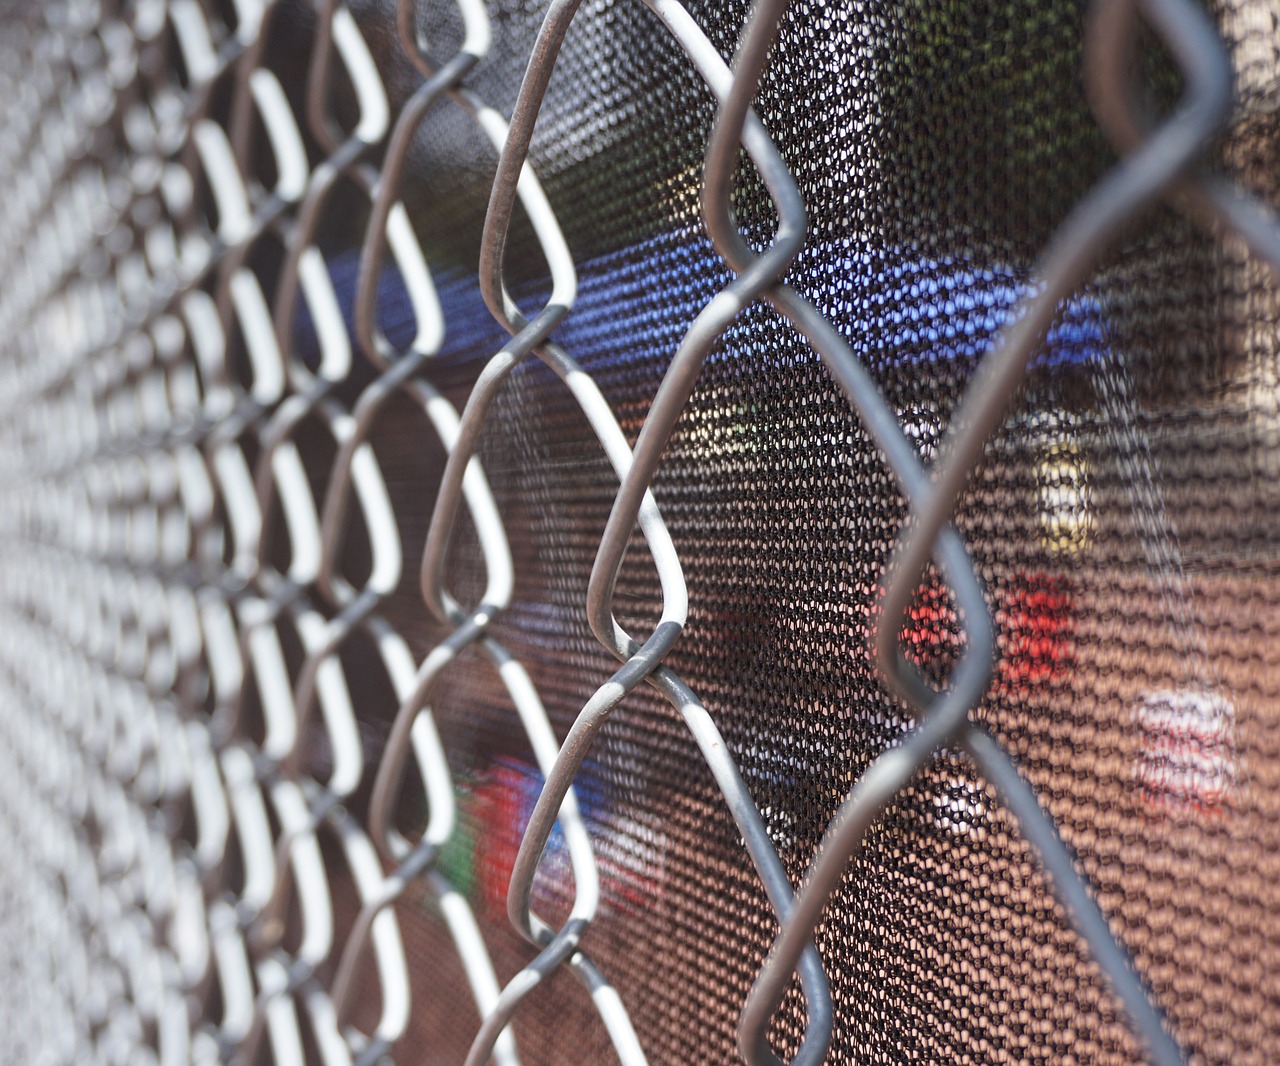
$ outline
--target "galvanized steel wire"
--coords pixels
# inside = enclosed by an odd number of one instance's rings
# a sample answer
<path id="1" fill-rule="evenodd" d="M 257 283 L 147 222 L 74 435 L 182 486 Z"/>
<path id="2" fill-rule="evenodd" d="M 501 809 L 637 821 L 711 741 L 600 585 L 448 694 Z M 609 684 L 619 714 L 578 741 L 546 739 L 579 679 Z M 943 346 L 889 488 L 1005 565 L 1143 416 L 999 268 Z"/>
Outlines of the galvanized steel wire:
<path id="1" fill-rule="evenodd" d="M 679 1 L 645 0 L 718 101 L 702 179 L 705 231 L 735 277 L 689 324 L 632 446 L 595 380 L 553 336 L 576 303 L 575 262 L 528 155 L 545 93 L 580 0 L 551 0 L 509 117 L 489 106 L 468 83 L 490 48 L 490 21 L 481 0 L 457 0 L 463 40 L 452 57 L 432 53 L 411 0 L 396 4 L 397 47 L 416 73 L 416 86 L 395 113 L 350 3 L 318 0 L 302 110 L 263 61 L 276 0 L 149 0 L 119 8 L 105 0 L 69 0 L 8 17 L 0 75 L 9 104 L 0 134 L 0 171 L 9 176 L 0 234 L 11 261 L 0 302 L 3 507 L 0 790 L 6 1043 L 13 1061 L 130 1063 L 383 1062 L 429 989 L 411 981 L 395 905 L 413 884 L 436 899 L 481 1019 L 468 1063 L 521 1061 L 510 1022 L 564 991 L 546 980 L 562 967 L 575 973 L 624 1064 L 663 1059 L 582 942 L 599 909 L 599 876 L 573 785 L 599 731 L 629 692 L 648 684 L 673 706 L 697 745 L 775 915 L 778 935 L 742 1011 L 737 1043 L 747 1063 L 781 1063 L 767 1038 L 772 1018 L 797 975 L 808 1021 L 794 1065 L 825 1062 L 833 1026 L 832 990 L 813 932 L 876 816 L 942 749 L 962 749 L 1011 811 L 1152 1063 L 1184 1058 L 1035 793 L 995 737 L 972 718 L 993 672 L 994 632 L 984 592 L 953 518 L 958 499 L 1061 301 L 1087 281 L 1105 249 L 1161 199 L 1244 242 L 1280 270 L 1280 231 L 1265 210 L 1201 166 L 1231 110 L 1230 67 L 1214 27 L 1193 0 L 1099 0 L 1086 47 L 1093 109 L 1124 158 L 1071 213 L 1041 256 L 1035 285 L 968 386 L 935 461 L 928 466 L 847 339 L 783 279 L 809 234 L 803 199 L 764 122 L 751 110 L 787 0 L 757 0 L 730 67 Z M 690 613 L 682 563 L 652 492 L 669 441 L 712 348 L 741 311 L 766 300 L 806 338 L 889 463 L 910 510 L 881 595 L 874 649 L 883 681 L 912 710 L 916 726 L 870 764 L 841 802 L 805 876 L 793 885 L 714 717 L 668 661 Z M 528 358 L 545 362 L 584 416 L 619 483 L 583 605 L 597 639 L 620 663 L 559 738 L 527 670 L 491 630 L 511 602 L 514 566 L 506 530 L 477 453 L 504 382 Z M 530 944 L 527 966 L 501 988 L 478 919 L 439 859 L 457 827 L 454 773 L 431 708 L 451 670 L 493 670 L 545 779 L 510 878 L 509 919 Z M 447 323 L 401 188 L 422 120 L 438 108 L 458 108 L 497 152 L 477 282 L 509 340 L 486 363 L 460 412 L 432 378 Z M 383 608 L 407 564 L 370 433 L 393 396 L 412 404 L 448 456 L 421 560 L 422 607 L 449 630 L 420 662 Z M 963 626 L 965 651 L 940 689 L 924 679 L 902 652 L 897 629 L 930 559 L 946 574 Z M 362 821 L 350 804 L 366 768 L 342 650 L 357 635 L 367 639 L 399 704 Z M 370 201 L 359 266 L 353 352 L 316 233 L 353 187 Z M 1152 121 L 1130 79 L 1139 17 L 1165 42 L 1186 82 L 1177 110 Z M 615 585 L 637 528 L 660 586 L 659 620 L 650 634 L 629 633 L 615 616 Z M 508 290 L 503 257 L 518 204 L 529 221 L 552 281 L 543 306 L 523 312 Z M 737 229 L 730 198 L 742 147 L 774 200 L 778 228 L 759 255 Z M 558 822 L 573 866 L 574 903 L 559 928 L 533 908 L 533 882 Z M 401 349 L 378 326 L 377 283 L 391 258 L 408 288 L 417 330 Z M 450 587 L 449 559 L 463 525 L 472 531 L 485 587 L 474 603 Z M 297 439 L 304 424 L 324 428 L 336 455 L 317 494 Z M 396 810 L 410 771 L 420 777 L 429 817 L 417 840 L 397 829 Z M 341 855 L 359 904 L 349 922 L 339 918 L 321 844 Z M 361 585 L 344 575 L 343 546 L 357 511 L 373 553 Z M 305 770 L 301 743 L 315 722 L 328 734 L 332 771 L 321 780 Z M 374 959 L 380 1015 L 367 1031 L 354 1022 L 366 960 Z M 319 363 L 296 350 L 299 302 L 318 328 Z M 296 631 L 305 656 L 295 681 L 284 667 L 280 628 Z M 260 692 L 265 734 L 251 737 L 242 712 L 250 684 Z M 284 251 L 269 285 L 252 264 L 268 241 Z M 376 371 L 350 406 L 342 400 L 357 360 Z M 199 183 L 208 184 L 217 221 L 196 209 Z M 262 152 L 272 157 L 273 187 L 256 179 Z M 231 365 L 232 337 L 242 339 L 248 368 Z M 289 547 L 284 570 L 270 548 L 281 534 Z M 334 101 L 339 72 L 355 99 Z"/>

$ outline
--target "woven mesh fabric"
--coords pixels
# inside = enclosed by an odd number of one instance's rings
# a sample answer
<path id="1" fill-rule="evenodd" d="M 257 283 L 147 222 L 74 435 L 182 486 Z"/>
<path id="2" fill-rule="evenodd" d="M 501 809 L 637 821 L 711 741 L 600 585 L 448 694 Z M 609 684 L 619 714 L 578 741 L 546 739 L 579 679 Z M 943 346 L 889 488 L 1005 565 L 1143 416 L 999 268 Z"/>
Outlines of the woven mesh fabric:
<path id="1" fill-rule="evenodd" d="M 1000 663 L 980 716 L 1011 750 L 1063 832 L 1179 1039 L 1196 1062 L 1270 1062 L 1280 1051 L 1276 806 L 1279 554 L 1272 517 L 1279 494 L 1275 287 L 1242 252 L 1161 214 L 1066 306 L 957 515 L 998 619 Z M 833 321 L 870 367 L 924 455 L 930 457 L 962 387 L 1025 288 L 1037 250 L 1111 159 L 1085 105 L 1080 76 L 1083 9 L 1072 2 L 900 3 L 792 3 L 756 105 L 805 196 L 811 237 L 787 279 Z M 843 792 L 909 721 L 876 680 L 867 647 L 874 588 L 905 512 L 891 476 L 813 353 L 776 314 L 758 305 L 741 314 L 706 366 L 653 485 L 690 581 L 691 621 L 670 659 L 722 726 L 792 877 L 800 877 Z M 816 939 L 837 999 L 832 1062 L 1132 1062 L 1137 1052 L 1107 991 L 999 802 L 959 755 L 946 755 L 889 808 L 832 902 Z M 696 199 L 712 101 L 686 60 L 640 5 L 588 1 L 571 29 L 537 125 L 532 155 L 578 262 L 581 295 L 556 337 L 596 379 L 632 438 L 683 330 L 730 276 L 703 236 Z M 640 691 L 614 715 L 579 781 L 603 868 L 604 906 L 585 944 L 608 971 L 657 1061 L 727 1063 L 738 1008 L 773 937 L 773 919 L 694 748 L 667 705 Z M 610 669 L 579 608 L 616 483 L 583 419 L 549 371 L 533 362 L 513 373 L 487 431 L 482 454 L 516 553 L 517 596 L 494 630 L 528 668 L 561 732 Z M 437 712 L 455 765 L 464 827 L 450 866 L 485 922 L 501 978 L 515 973 L 527 953 L 504 923 L 505 881 L 539 778 L 513 732 L 497 680 L 479 670 L 451 674 Z M 414 219 L 434 259 L 474 269 L 493 156 L 457 109 L 439 109 L 416 143 Z M 1221 4 L 1245 104 L 1221 151 L 1265 195 L 1275 186 L 1276 44 L 1267 4 Z M 412 963 L 437 993 L 402 1042 L 407 1056 L 460 1059 L 478 1019 L 455 978 L 436 966 L 443 934 L 427 912 L 400 907 Z M 537 1061 L 593 1060 L 608 1047 L 584 994 L 567 987 L 516 1019 L 520 1046 Z M 495 51 L 472 80 L 499 109 L 511 106 L 525 54 L 541 12 L 505 2 L 494 7 Z M 958 651 L 959 631 L 947 593 L 925 583 L 905 635 L 916 661 L 941 679 Z M 478 366 L 503 340 L 472 287 L 442 285 L 451 363 Z M 429 494 L 408 416 L 380 429 L 408 547 Z M 532 307 L 546 295 L 545 265 L 519 222 L 507 258 L 517 297 Z M 656 581 L 638 551 L 619 583 L 622 618 L 652 626 Z M 733 205 L 747 234 L 772 231 L 771 207 L 753 171 L 743 166 Z M 694 3 L 689 8 L 728 57 L 745 16 L 742 4 Z M 436 639 L 409 580 L 390 614 L 423 654 Z M 552 854 L 538 883 L 543 906 L 564 909 L 572 879 Z M 775 1047 L 786 1057 L 798 1047 L 804 1012 L 796 995 L 774 1026 Z M 330 271 L 353 286 L 354 257 L 335 242 Z M 393 276 L 384 286 L 382 320 L 392 326 L 401 299 Z M 463 586 L 473 557 L 463 537 L 453 553 Z"/>

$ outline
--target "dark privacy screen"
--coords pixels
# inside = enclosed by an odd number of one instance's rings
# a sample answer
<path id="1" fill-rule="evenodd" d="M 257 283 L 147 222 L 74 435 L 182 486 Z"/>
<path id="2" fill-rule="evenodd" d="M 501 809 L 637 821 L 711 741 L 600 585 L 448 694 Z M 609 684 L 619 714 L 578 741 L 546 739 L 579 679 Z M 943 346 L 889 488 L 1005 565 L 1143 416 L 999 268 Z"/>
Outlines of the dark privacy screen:
<path id="1" fill-rule="evenodd" d="M 0 789 L 6 1041 L 28 1062 L 649 1063 L 1259 1063 L 1280 1057 L 1280 387 L 1275 198 L 1280 111 L 1280 17 L 1267 0 L 1105 0 L 901 0 L 762 4 L 611 0 L 541 3 L 69 2 L 4 6 L 1 170 L 16 190 L 3 213 L 3 513 Z M 890 680 L 874 642 L 887 628 L 907 681 Z M 724 189 L 739 247 L 714 227 Z M 706 85 L 753 103 L 748 125 Z M 983 377 L 1001 358 L 1025 372 Z"/>

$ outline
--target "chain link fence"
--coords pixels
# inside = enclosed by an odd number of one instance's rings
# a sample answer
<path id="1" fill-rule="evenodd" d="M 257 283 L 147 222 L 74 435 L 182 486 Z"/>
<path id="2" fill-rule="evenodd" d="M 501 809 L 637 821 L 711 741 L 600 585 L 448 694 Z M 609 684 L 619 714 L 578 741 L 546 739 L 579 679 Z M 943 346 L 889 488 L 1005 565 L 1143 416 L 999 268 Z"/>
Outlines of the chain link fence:
<path id="1" fill-rule="evenodd" d="M 5 1041 L 10 1061 L 38 1063 L 834 1062 L 1270 1063 L 1280 1051 L 1277 800 L 1280 595 L 1277 225 L 1270 212 L 1280 100 L 1280 11 L 1267 0 L 975 4 L 553 0 L 548 4 L 371 0 L 65 0 L 0 7 L 2 327 L 0 745 Z"/>

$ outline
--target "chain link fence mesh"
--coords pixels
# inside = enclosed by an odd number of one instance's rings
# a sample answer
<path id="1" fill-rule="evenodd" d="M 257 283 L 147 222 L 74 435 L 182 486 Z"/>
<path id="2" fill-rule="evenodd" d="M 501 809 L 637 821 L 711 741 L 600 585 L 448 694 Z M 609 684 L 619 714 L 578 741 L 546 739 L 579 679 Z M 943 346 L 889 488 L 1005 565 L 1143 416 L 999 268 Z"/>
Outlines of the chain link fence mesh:
<path id="1" fill-rule="evenodd" d="M 2 6 L 0 366 L 0 810 L 4 1041 L 10 1061 L 37 1063 L 892 1063 L 1271 1063 L 1279 1054 L 1280 547 L 1273 518 L 1280 495 L 1280 230 L 1272 216 L 1280 91 L 1280 11 L 1271 0 L 1037 2 L 526 0 L 61 0 Z"/>

